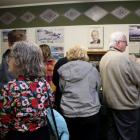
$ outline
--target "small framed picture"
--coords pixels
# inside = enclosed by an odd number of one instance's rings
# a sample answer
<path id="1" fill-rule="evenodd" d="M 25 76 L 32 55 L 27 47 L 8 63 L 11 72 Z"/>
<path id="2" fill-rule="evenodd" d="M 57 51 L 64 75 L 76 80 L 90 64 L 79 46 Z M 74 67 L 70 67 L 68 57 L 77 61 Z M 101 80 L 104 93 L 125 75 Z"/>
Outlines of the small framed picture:
<path id="1" fill-rule="evenodd" d="M 93 27 L 89 29 L 88 42 L 88 49 L 102 49 L 103 47 L 103 27 Z"/>
<path id="2" fill-rule="evenodd" d="M 129 26 L 129 42 L 140 42 L 140 25 L 131 25 L 133 26 Z"/>

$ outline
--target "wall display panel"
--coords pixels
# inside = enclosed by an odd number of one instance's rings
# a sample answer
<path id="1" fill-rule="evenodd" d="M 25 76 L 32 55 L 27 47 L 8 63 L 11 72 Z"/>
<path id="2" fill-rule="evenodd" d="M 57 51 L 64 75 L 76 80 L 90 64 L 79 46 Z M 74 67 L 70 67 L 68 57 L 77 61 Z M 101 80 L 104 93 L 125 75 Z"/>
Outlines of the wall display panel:
<path id="1" fill-rule="evenodd" d="M 40 43 L 64 43 L 64 29 L 62 28 L 57 28 L 54 27 L 50 28 L 38 29 L 36 30 L 37 38 L 37 42 Z"/>
<path id="2" fill-rule="evenodd" d="M 56 58 L 60 58 L 63 51 L 63 56 L 69 48 L 75 45 L 81 45 L 88 50 L 95 51 L 106 51 L 110 48 L 108 48 L 109 37 L 112 32 L 117 31 L 123 31 L 127 36 L 128 41 L 130 41 L 126 50 L 126 53 L 139 54 L 140 52 L 139 45 L 139 37 L 134 36 L 136 40 L 134 42 L 134 38 L 130 33 L 130 29 L 137 28 L 139 31 L 140 17 L 140 1 L 134 1 L 119 1 L 97 2 L 74 3 L 68 4 L 44 5 L 21 7 L 0 8 L 0 27 L 1 31 L 0 33 L 1 37 L 0 39 L 1 43 L 0 52 L 1 55 L 8 47 L 8 45 L 4 38 L 7 37 L 1 32 L 6 29 L 26 28 L 27 32 L 27 39 L 39 44 L 46 43 L 51 46 L 52 50 Z M 53 31 L 49 30 L 49 32 L 55 33 L 51 36 L 50 34 L 43 39 L 42 40 L 41 35 L 37 35 L 36 31 L 39 29 L 46 28 L 50 27 Z M 99 31 L 99 35 L 100 43 L 91 45 L 91 30 L 95 29 Z M 63 38 L 57 39 L 55 37 L 59 36 L 54 30 L 60 27 L 64 29 L 64 34 Z M 60 36 L 62 33 L 60 30 Z"/>
<path id="3" fill-rule="evenodd" d="M 62 27 L 58 28 L 60 27 L 50 27 L 46 28 L 40 28 L 36 29 L 36 40 L 37 44 L 45 44 L 49 45 L 50 48 L 52 53 L 53 58 L 55 58 L 57 60 L 63 57 L 64 57 L 64 28 Z"/>
<path id="4" fill-rule="evenodd" d="M 132 25 L 130 26 L 129 27 L 129 42 L 140 42 L 140 25 Z"/>
<path id="5" fill-rule="evenodd" d="M 125 24 L 119 24 L 113 25 L 115 24 L 111 24 L 107 25 L 87 25 L 67 26 L 58 26 L 46 27 L 26 28 L 22 28 L 24 30 L 26 30 L 27 37 L 27 41 L 28 40 L 35 42 L 40 45 L 41 44 L 45 43 L 49 45 L 52 51 L 53 56 L 57 59 L 61 58 L 61 57 L 65 56 L 66 53 L 68 49 L 76 45 L 80 45 L 82 46 L 89 51 L 94 52 L 95 55 L 97 51 L 98 53 L 103 52 L 108 50 L 109 48 L 109 40 L 111 33 L 112 33 L 116 31 L 121 31 L 125 33 L 127 37 L 128 42 L 128 46 L 126 50 L 126 53 L 136 54 L 140 54 L 139 50 L 140 46 L 140 43 L 138 42 L 129 42 L 129 30 L 130 26 L 134 26 L 139 27 L 140 25 L 140 24 L 131 24 L 133 25 Z M 103 43 L 102 47 L 97 48 L 97 46 L 92 48 L 90 48 L 91 36 L 91 34 L 90 34 L 93 29 L 100 30 L 100 41 L 102 45 Z M 6 41 L 6 33 L 2 34 L 5 30 L 6 29 L 2 30 L 1 31 L 1 41 L 0 48 L 1 54 L 7 49 L 8 45 Z M 21 28 L 12 28 L 15 29 L 21 29 Z M 9 30 L 8 28 L 7 32 Z"/>
<path id="6" fill-rule="evenodd" d="M 129 28 L 129 53 L 133 54 L 137 54 L 135 55 L 139 54 L 140 56 L 140 25 L 130 25 Z"/>

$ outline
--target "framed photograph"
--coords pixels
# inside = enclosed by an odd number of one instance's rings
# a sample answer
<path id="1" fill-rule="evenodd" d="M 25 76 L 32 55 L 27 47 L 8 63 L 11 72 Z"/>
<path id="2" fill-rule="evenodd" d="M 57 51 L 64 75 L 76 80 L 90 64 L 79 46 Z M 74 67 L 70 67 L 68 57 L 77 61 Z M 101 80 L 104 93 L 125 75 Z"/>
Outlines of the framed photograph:
<path id="1" fill-rule="evenodd" d="M 129 41 L 132 42 L 140 42 L 140 25 L 131 25 L 133 26 L 129 26 Z"/>
<path id="2" fill-rule="evenodd" d="M 62 28 L 47 28 L 43 29 L 38 29 L 36 30 L 37 36 L 37 42 L 42 43 L 63 43 L 64 41 L 64 29 Z"/>
<path id="3" fill-rule="evenodd" d="M 64 47 L 60 46 L 50 46 L 52 57 L 57 60 L 63 57 L 64 57 Z"/>
<path id="4" fill-rule="evenodd" d="M 88 40 L 88 49 L 102 49 L 103 47 L 103 27 L 93 27 L 89 29 Z"/>

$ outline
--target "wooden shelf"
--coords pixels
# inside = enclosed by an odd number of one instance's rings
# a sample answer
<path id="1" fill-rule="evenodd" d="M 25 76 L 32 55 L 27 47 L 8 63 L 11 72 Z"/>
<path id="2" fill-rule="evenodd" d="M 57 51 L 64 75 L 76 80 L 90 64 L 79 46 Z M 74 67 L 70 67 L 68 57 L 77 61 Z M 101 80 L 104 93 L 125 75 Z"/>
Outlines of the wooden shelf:
<path id="1" fill-rule="evenodd" d="M 100 51 L 102 50 L 98 51 L 92 51 L 94 50 L 90 51 L 87 51 L 88 57 L 89 55 L 89 60 L 90 62 L 95 64 L 97 69 L 98 69 L 99 72 L 99 63 L 102 57 L 107 51 Z"/>
<path id="2" fill-rule="evenodd" d="M 100 61 L 102 57 L 107 51 L 87 51 L 88 57 L 89 55 L 89 60 L 92 61 Z"/>

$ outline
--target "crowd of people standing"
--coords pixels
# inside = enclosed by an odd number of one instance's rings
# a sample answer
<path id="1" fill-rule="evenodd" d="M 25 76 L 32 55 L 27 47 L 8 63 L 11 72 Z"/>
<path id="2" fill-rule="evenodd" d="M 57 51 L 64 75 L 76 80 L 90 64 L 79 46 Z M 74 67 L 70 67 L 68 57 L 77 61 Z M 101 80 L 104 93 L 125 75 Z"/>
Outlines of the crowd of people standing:
<path id="1" fill-rule="evenodd" d="M 70 135 L 70 140 L 140 140 L 140 82 L 139 74 L 140 76 L 140 65 L 137 60 L 125 53 L 126 47 L 129 45 L 125 34 L 121 32 L 115 32 L 111 34 L 108 52 L 101 58 L 99 65 L 99 70 L 90 62 L 86 50 L 80 46 L 71 47 L 67 52 L 65 57 L 60 59 L 57 62 L 52 56 L 50 47 L 46 44 L 38 45 L 27 40 L 26 34 L 19 30 L 13 30 L 8 33 L 9 48 L 3 55 L 0 70 L 0 140 L 4 139 L 7 140 L 31 140 L 35 139 L 44 140 L 51 140 L 49 126 L 47 119 L 47 109 L 49 106 L 49 100 L 53 106 L 65 119 Z M 101 112 L 103 102 L 106 107 L 106 115 L 103 116 Z M 106 128 L 106 129 L 102 131 L 104 123 Z M 105 122 L 101 121 L 103 117 L 105 117 Z M 102 93 L 102 97 L 98 95 Z M 100 97 L 104 98 L 101 101 Z"/>

